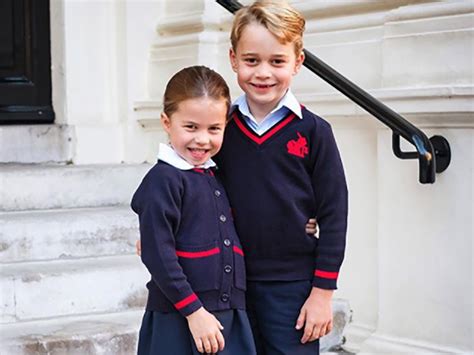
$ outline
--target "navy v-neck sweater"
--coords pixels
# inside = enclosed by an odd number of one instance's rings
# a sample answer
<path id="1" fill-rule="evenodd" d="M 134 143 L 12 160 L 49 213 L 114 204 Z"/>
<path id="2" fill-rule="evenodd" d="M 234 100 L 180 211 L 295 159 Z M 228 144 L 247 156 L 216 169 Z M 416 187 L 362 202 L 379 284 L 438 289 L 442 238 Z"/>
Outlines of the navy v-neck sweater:
<path id="1" fill-rule="evenodd" d="M 257 281 L 283 281 L 312 280 L 314 286 L 327 289 L 336 289 L 339 271 L 344 257 L 348 207 L 348 195 L 343 167 L 335 140 L 329 123 L 304 108 L 302 120 L 291 113 L 260 137 L 246 124 L 239 111 L 235 110 L 226 129 L 223 147 L 215 160 L 218 164 L 233 210 L 237 230 L 246 255 L 247 279 Z M 305 233 L 305 226 L 309 218 L 316 216 L 320 231 L 318 239 Z"/>

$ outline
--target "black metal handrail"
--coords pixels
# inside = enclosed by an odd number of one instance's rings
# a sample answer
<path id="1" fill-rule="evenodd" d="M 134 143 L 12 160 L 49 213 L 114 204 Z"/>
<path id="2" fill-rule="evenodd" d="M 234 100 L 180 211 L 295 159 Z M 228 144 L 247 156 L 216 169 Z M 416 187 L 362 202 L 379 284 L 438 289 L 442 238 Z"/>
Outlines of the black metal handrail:
<path id="1" fill-rule="evenodd" d="M 429 183 L 434 183 L 436 179 L 436 173 L 441 173 L 449 166 L 451 155 L 449 143 L 443 136 L 435 136 L 428 138 L 423 132 L 400 115 L 343 76 L 306 49 L 304 49 L 305 59 L 303 65 L 367 111 L 392 130 L 392 149 L 395 155 L 401 159 L 419 159 L 419 181 L 424 184 Z M 240 9 L 243 5 L 234 0 L 217 0 L 215 1 L 232 13 Z M 417 150 L 413 152 L 403 152 L 400 148 L 400 136 L 412 144 Z"/>

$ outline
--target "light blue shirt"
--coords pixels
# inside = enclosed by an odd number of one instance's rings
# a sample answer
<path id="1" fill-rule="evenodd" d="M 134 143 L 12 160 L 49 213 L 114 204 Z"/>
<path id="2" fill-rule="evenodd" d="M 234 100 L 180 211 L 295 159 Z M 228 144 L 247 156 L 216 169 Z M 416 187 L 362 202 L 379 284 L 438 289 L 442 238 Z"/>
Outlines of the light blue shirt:
<path id="1" fill-rule="evenodd" d="M 250 111 L 245 94 L 236 99 L 231 108 L 238 108 L 242 114 L 246 123 L 253 131 L 259 135 L 263 134 L 270 129 L 276 124 L 286 117 L 289 111 L 293 112 L 297 116 L 301 119 L 302 115 L 301 107 L 298 101 L 290 89 L 289 89 L 276 106 L 259 124 Z"/>

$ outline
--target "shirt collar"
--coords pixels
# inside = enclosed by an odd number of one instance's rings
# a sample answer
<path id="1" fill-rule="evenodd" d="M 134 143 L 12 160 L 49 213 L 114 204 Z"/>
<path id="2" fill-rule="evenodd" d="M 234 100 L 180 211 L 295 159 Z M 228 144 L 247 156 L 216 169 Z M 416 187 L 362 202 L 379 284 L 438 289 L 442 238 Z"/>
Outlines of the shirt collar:
<path id="1" fill-rule="evenodd" d="M 184 159 L 179 155 L 176 152 L 171 146 L 166 144 L 160 143 L 159 148 L 158 159 L 167 163 L 173 166 L 178 169 L 183 170 L 189 170 L 197 168 L 201 168 L 206 169 L 216 166 L 215 162 L 211 159 L 210 159 L 202 165 L 196 167 L 191 164 Z"/>
<path id="2" fill-rule="evenodd" d="M 277 111 L 284 107 L 288 109 L 301 119 L 302 119 L 302 112 L 300 104 L 290 89 L 288 89 L 286 93 L 282 98 L 277 105 L 264 119 L 264 120 L 272 114 Z M 235 100 L 232 106 L 232 111 L 238 108 L 241 113 L 255 121 L 254 117 L 251 113 L 246 99 L 246 95 L 244 94 Z"/>

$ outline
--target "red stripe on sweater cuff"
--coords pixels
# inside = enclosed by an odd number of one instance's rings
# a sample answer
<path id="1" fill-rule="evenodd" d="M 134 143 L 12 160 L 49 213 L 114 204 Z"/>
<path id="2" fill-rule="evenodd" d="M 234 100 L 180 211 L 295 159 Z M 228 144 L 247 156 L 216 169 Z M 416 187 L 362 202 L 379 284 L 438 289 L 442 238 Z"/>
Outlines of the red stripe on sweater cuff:
<path id="1" fill-rule="evenodd" d="M 338 277 L 339 272 L 331 272 L 320 270 L 315 270 L 314 276 L 315 274 L 315 276 L 327 279 L 337 279 Z"/>
<path id="2" fill-rule="evenodd" d="M 179 310 L 185 307 L 198 299 L 196 295 L 196 294 L 193 293 L 193 294 L 174 304 L 174 307 L 178 310 Z"/>
<path id="3" fill-rule="evenodd" d="M 235 246 L 233 246 L 233 250 L 234 252 L 243 256 L 244 256 L 244 254 L 243 250 Z"/>
<path id="4" fill-rule="evenodd" d="M 189 252 L 176 250 L 176 255 L 180 257 L 189 258 L 198 258 L 207 257 L 216 254 L 220 253 L 220 249 L 217 247 L 214 248 L 209 250 L 197 252 Z"/>

